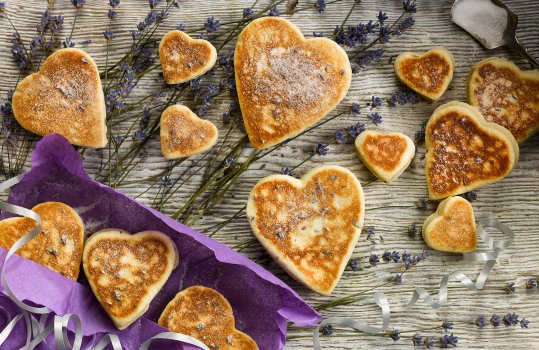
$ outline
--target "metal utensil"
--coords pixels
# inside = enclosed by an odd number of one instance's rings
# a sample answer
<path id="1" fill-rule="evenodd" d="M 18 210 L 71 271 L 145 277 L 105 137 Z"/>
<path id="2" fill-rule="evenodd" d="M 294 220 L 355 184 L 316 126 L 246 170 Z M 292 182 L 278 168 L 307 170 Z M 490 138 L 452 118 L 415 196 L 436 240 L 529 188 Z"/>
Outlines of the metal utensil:
<path id="1" fill-rule="evenodd" d="M 485 48 L 490 49 L 506 46 L 518 52 L 534 65 L 537 68 L 539 68 L 539 62 L 528 53 L 527 49 L 521 45 L 516 35 L 516 30 L 518 21 L 518 17 L 506 6 L 500 0 L 456 0 L 453 5 L 451 12 L 451 20 L 465 30 L 479 41 Z"/>

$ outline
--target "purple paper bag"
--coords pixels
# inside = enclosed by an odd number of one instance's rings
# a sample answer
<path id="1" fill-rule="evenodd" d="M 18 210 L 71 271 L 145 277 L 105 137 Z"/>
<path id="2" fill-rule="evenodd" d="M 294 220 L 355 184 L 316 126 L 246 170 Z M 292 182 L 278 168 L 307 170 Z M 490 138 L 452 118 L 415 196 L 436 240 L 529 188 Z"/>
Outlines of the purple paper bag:
<path id="1" fill-rule="evenodd" d="M 49 307 L 55 314 L 77 313 L 82 320 L 84 337 L 97 334 L 97 340 L 106 333 L 118 334 L 124 349 L 138 349 L 141 343 L 155 335 L 166 330 L 155 323 L 170 300 L 180 291 L 192 285 L 201 285 L 218 290 L 230 303 L 233 309 L 237 328 L 251 336 L 262 350 L 282 349 L 286 338 L 287 319 L 302 326 L 312 326 L 319 322 L 321 316 L 310 307 L 288 286 L 262 267 L 222 244 L 90 178 L 85 171 L 80 156 L 63 137 L 55 134 L 42 138 L 32 156 L 32 169 L 13 190 L 9 198 L 10 203 L 29 208 L 46 201 L 58 201 L 68 204 L 76 210 L 85 222 L 87 235 L 105 228 L 119 228 L 134 233 L 147 230 L 157 230 L 169 235 L 178 247 L 180 262 L 143 317 L 125 330 L 118 332 L 87 285 L 75 282 L 31 261 L 15 256 L 9 262 L 7 268 L 7 282 L 18 298 L 34 304 Z M 17 345 L 24 344 L 26 333 L 25 326 L 21 323 L 10 337 L 9 344 Z M 1 297 L 0 304 L 10 312 L 18 312 L 9 299 Z M 196 347 L 168 343 L 166 348 L 191 349 Z M 3 263 L 6 251 L 0 249 L 0 259 Z"/>

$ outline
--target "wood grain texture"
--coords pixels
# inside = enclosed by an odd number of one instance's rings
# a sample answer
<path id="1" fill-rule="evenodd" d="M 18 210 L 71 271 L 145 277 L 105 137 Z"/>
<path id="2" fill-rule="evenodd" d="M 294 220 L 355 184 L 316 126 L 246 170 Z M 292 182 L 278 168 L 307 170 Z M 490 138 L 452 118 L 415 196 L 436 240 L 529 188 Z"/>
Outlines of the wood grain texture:
<path id="1" fill-rule="evenodd" d="M 501 182 L 479 189 L 473 206 L 477 217 L 492 216 L 509 225 L 517 233 L 513 246 L 501 255 L 483 291 L 471 292 L 455 282 L 450 283 L 449 305 L 435 311 L 420 303 L 410 311 L 402 311 L 415 285 L 435 289 L 444 273 L 460 270 L 474 278 L 483 265 L 462 263 L 458 256 L 432 251 L 429 259 L 404 276 L 402 285 L 381 288 L 391 299 L 393 325 L 402 331 L 436 326 L 447 319 L 455 323 L 454 334 L 459 336 L 459 348 L 490 349 L 522 349 L 539 348 L 539 291 L 525 289 L 525 279 L 539 275 L 539 134 L 521 145 L 520 159 L 512 173 Z M 530 64 L 504 48 L 486 52 L 471 36 L 449 21 L 452 1 L 418 1 L 416 24 L 400 37 L 383 46 L 385 53 L 380 62 L 353 76 L 351 88 L 338 110 L 346 110 L 354 100 L 366 104 L 374 94 L 385 99 L 404 86 L 397 81 L 390 61 L 402 51 L 425 51 L 434 46 L 443 46 L 452 52 L 456 61 L 454 79 L 445 95 L 436 104 L 423 100 L 413 105 L 390 107 L 385 103 L 378 110 L 385 120 L 378 127 L 368 121 L 366 107 L 359 118 L 346 114 L 284 146 L 257 164 L 241 177 L 240 182 L 224 199 L 220 205 L 194 226 L 200 230 L 232 215 L 243 206 L 252 187 L 261 177 L 280 172 L 282 166 L 293 167 L 307 157 L 317 143 L 329 144 L 331 152 L 326 156 L 315 156 L 294 171 L 298 178 L 313 167 L 323 164 L 337 164 L 351 169 L 364 185 L 374 177 L 358 160 L 352 143 L 337 145 L 333 140 L 335 131 L 360 121 L 372 129 L 402 132 L 411 136 L 439 105 L 452 100 L 466 101 L 465 82 L 470 68 L 481 59 L 496 55 L 511 59 L 522 68 L 529 69 Z M 415 202 L 428 196 L 424 173 L 424 145 L 419 145 L 411 167 L 391 186 L 376 180 L 364 187 L 367 206 L 365 225 L 375 227 L 377 244 L 366 241 L 364 235 L 360 238 L 353 255 L 364 269 L 357 272 L 346 269 L 340 282 L 330 297 L 319 296 L 294 281 L 272 262 L 259 244 L 252 244 L 242 251 L 248 257 L 263 261 L 263 265 L 287 283 L 314 306 L 357 292 L 366 292 L 366 298 L 345 307 L 336 307 L 323 312 L 324 316 L 347 316 L 379 324 L 381 315 L 370 297 L 372 287 L 391 280 L 402 266 L 382 263 L 375 267 L 367 267 L 370 253 L 381 254 L 385 249 L 419 253 L 427 248 L 420 236 L 410 237 L 406 231 L 410 224 L 421 224 L 436 208 L 437 202 L 429 202 L 426 210 L 416 209 Z M 200 28 L 208 16 L 213 15 L 222 22 L 241 18 L 242 8 L 252 5 L 250 0 L 207 1 L 183 0 L 179 9 L 173 9 L 167 21 L 156 33 L 161 36 L 181 22 L 189 29 Z M 105 40 L 102 34 L 108 25 L 106 0 L 91 0 L 79 13 L 73 39 L 76 43 L 92 38 L 92 45 L 78 46 L 92 55 L 102 70 L 105 63 Z M 337 327 L 332 337 L 322 337 L 323 349 L 349 349 L 412 348 L 411 332 L 395 343 L 387 337 L 373 337 Z M 148 11 L 146 0 L 123 0 L 112 29 L 117 35 L 112 44 L 109 60 L 116 61 L 131 45 L 130 32 Z M 314 9 L 293 15 L 290 19 L 309 37 L 314 30 L 330 36 L 334 27 L 342 22 L 354 0 L 328 5 L 326 13 L 318 14 Z M 535 57 L 539 57 L 539 4 L 534 0 L 506 0 L 507 5 L 519 16 L 519 38 Z M 6 5 L 11 19 L 27 42 L 35 34 L 35 25 L 47 3 L 42 0 L 8 1 Z M 10 53 L 11 28 L 6 20 L 0 18 L 0 97 L 4 97 L 8 89 L 14 89 L 19 74 Z M 350 17 L 350 23 L 365 22 L 376 17 L 379 10 L 387 11 L 390 21 L 401 14 L 401 0 L 363 0 Z M 502 314 L 512 311 L 530 320 L 530 329 L 521 331 L 520 326 L 478 329 L 471 324 L 478 315 Z M 143 161 L 128 178 L 134 179 L 157 173 L 169 164 L 160 154 L 159 141 L 155 139 L 149 142 Z M 232 247 L 253 238 L 246 218 L 238 218 L 213 237 Z M 312 349 L 312 329 L 290 326 L 286 349 Z M 132 95 L 133 100 L 162 87 L 162 80 L 156 70 L 143 79 Z M 163 209 L 171 215 L 197 186 L 200 176 L 194 176 Z M 225 93 L 216 99 L 206 118 L 224 130 L 221 117 L 232 98 Z M 65 15 L 66 27 L 60 37 L 66 37 L 75 11 L 68 0 L 58 0 L 54 12 Z M 99 151 L 87 151 L 85 155 L 85 167 L 94 175 L 100 163 Z M 151 184 L 147 183 L 119 188 L 127 194 L 135 197 Z M 144 203 L 151 203 L 158 190 L 157 185 L 138 199 Z M 174 170 L 172 177 L 178 176 L 199 157 L 195 156 Z M 505 282 L 517 283 L 517 293 L 509 295 L 504 290 Z M 423 335 L 443 335 L 438 331 L 423 331 Z M 220 52 L 234 50 L 232 42 Z M 129 121 L 116 128 L 120 130 L 131 125 Z M 213 43 L 219 48 L 222 37 Z M 299 0 L 302 5 L 314 2 Z M 266 6 L 266 0 L 256 7 Z M 238 131 L 233 138 L 242 137 Z"/>

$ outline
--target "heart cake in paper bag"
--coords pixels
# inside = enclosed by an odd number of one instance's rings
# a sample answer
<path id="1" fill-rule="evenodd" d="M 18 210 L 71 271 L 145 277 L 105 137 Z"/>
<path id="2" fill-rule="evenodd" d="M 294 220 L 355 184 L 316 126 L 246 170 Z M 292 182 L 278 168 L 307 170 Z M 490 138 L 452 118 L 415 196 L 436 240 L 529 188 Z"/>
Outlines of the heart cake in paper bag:
<path id="1" fill-rule="evenodd" d="M 227 300 L 217 291 L 213 289 L 201 286 L 192 286 L 177 294 L 174 298 L 166 307 L 159 319 L 159 324 L 164 327 L 172 331 L 188 335 L 200 340 L 211 349 L 228 350 L 258 350 L 258 347 L 253 339 L 248 335 L 236 329 L 235 326 L 233 311 Z"/>
<path id="2" fill-rule="evenodd" d="M 519 154 L 518 144 L 512 134 L 506 129 L 498 124 L 487 122 L 478 110 L 467 104 L 460 102 L 450 102 L 439 107 L 434 111 L 426 126 L 425 137 L 426 151 L 426 176 L 430 199 L 440 199 L 467 192 L 479 187 L 499 181 L 509 174 L 518 160 Z"/>
<path id="3" fill-rule="evenodd" d="M 264 17 L 253 21 L 241 32 L 235 50 L 234 61 L 238 96 L 245 127 L 251 143 L 255 148 L 262 149 L 279 143 L 300 133 L 317 122 L 337 106 L 347 93 L 351 80 L 351 66 L 346 52 L 335 42 L 326 38 L 317 38 L 305 39 L 300 30 L 293 23 L 278 17 Z"/>
<path id="4" fill-rule="evenodd" d="M 422 234 L 425 241 L 428 246 L 435 250 L 458 253 L 465 253 L 474 251 L 477 244 L 477 237 L 476 226 L 473 208 L 467 200 L 458 196 L 445 199 L 440 203 L 436 212 L 427 218 L 422 227 Z"/>
<path id="5" fill-rule="evenodd" d="M 277 263 L 293 277 L 314 291 L 324 295 L 330 294 L 337 284 L 358 240 L 364 220 L 365 203 L 361 184 L 352 172 L 340 166 L 324 166 L 313 169 L 300 180 L 288 175 L 273 175 L 260 180 L 250 193 L 247 205 L 247 216 L 255 236 Z"/>
<path id="6" fill-rule="evenodd" d="M 92 233 L 116 226 L 128 232 L 137 232 L 149 230 L 158 231 L 169 237 L 177 248 L 180 261 L 155 297 L 147 297 L 151 301 L 146 312 L 123 331 L 119 331 L 105 310 L 110 301 L 114 307 L 124 305 L 119 301 L 129 301 L 143 290 L 150 290 L 153 281 L 148 281 L 138 290 L 136 282 L 142 282 L 144 259 L 133 259 L 129 253 L 118 272 L 117 258 L 103 265 L 103 274 L 98 264 L 91 273 L 95 282 L 101 277 L 105 287 L 97 289 L 105 292 L 100 303 L 89 286 L 66 278 L 47 268 L 16 255 L 12 257 L 6 268 L 6 277 L 10 287 L 15 295 L 26 302 L 47 307 L 57 315 L 76 314 L 81 318 L 83 336 L 90 341 L 95 337 L 96 343 L 107 333 L 116 334 L 124 350 L 139 350 L 142 343 L 167 330 L 157 324 L 161 314 L 178 293 L 189 286 L 202 285 L 218 291 L 229 303 L 233 310 L 236 328 L 251 337 L 261 349 L 282 349 L 286 340 L 287 325 L 289 321 L 304 326 L 315 326 L 320 320 L 320 315 L 303 301 L 299 295 L 282 281 L 271 273 L 239 253 L 159 212 L 147 207 L 133 199 L 90 178 L 84 169 L 80 155 L 60 134 L 45 136 L 37 145 L 32 155 L 32 168 L 13 189 L 8 202 L 27 208 L 52 200 L 67 203 L 78 212 Z M 11 334 L 6 343 L 14 344 L 13 348 L 18 348 L 26 341 L 26 329 L 23 322 Z M 160 340 L 152 343 L 151 348 L 181 349 L 194 348 L 169 341 Z M 136 314 L 136 310 L 128 310 L 113 317 L 124 319 Z M 131 282 L 136 295 L 129 295 L 130 288 L 114 291 L 114 286 L 125 288 L 125 284 Z M 6 251 L 0 248 L 0 268 L 3 264 Z M 70 321 L 68 325 L 70 340 L 75 326 Z M 86 249 L 91 249 L 91 237 Z M 159 278 L 156 272 L 152 278 Z M 111 255 L 115 250 L 107 250 Z"/>
<path id="7" fill-rule="evenodd" d="M 13 96 L 12 104 L 14 116 L 21 126 L 29 131 L 42 136 L 57 133 L 62 135 L 75 145 L 98 148 L 104 147 L 107 143 L 105 119 L 106 115 L 105 102 L 98 70 L 96 64 L 90 55 L 79 49 L 69 48 L 59 50 L 49 56 L 43 63 L 38 72 L 30 75 L 21 81 L 17 86 Z"/>
<path id="8" fill-rule="evenodd" d="M 421 54 L 406 52 L 399 54 L 394 63 L 395 72 L 399 80 L 415 91 L 429 100 L 434 101 L 438 100 L 446 91 L 453 77 L 454 63 L 453 55 L 447 50 L 442 48 L 435 48 Z"/>
<path id="9" fill-rule="evenodd" d="M 77 280 L 79 273 L 83 247 L 84 235 L 84 224 L 75 210 L 66 204 L 58 202 L 46 202 L 33 207 L 33 211 L 40 215 L 42 222 L 42 232 L 17 250 L 16 254 L 34 261 L 55 271 L 70 279 Z M 11 217 L 0 221 L 0 248 L 10 249 L 14 243 L 36 226 L 37 222 L 29 218 Z"/>
<path id="10" fill-rule="evenodd" d="M 511 132 L 519 143 L 523 142 L 529 137 L 539 131 L 539 70 L 522 71 L 513 63 L 505 59 L 497 57 L 493 57 L 481 61 L 473 67 L 468 78 L 467 92 L 469 103 L 479 109 L 485 119 L 503 126 Z"/>
<path id="11" fill-rule="evenodd" d="M 92 235 L 85 244 L 83 256 L 83 265 L 86 277 L 96 297 L 109 315 L 118 329 L 124 329 L 139 318 L 148 310 L 149 304 L 166 282 L 172 271 L 178 265 L 179 259 L 176 246 L 168 236 L 160 232 L 154 231 L 145 231 L 133 235 L 125 231 L 116 229 L 106 229 Z"/>

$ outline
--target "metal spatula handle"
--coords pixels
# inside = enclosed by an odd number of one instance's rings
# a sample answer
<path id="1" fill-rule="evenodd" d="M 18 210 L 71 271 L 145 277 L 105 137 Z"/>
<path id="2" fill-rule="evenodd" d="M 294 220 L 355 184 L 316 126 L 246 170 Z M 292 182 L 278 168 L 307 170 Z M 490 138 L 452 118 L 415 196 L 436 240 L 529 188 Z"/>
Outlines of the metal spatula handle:
<path id="1" fill-rule="evenodd" d="M 535 66 L 534 67 L 539 69 L 539 61 L 534 58 L 533 56 L 528 53 L 528 50 L 521 45 L 517 37 L 515 36 L 513 41 L 509 43 L 508 44 L 509 47 L 516 51 L 524 57 L 531 63 Z"/>

